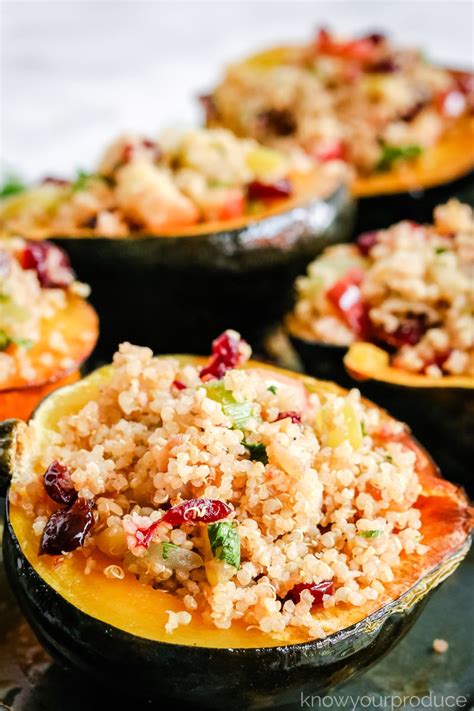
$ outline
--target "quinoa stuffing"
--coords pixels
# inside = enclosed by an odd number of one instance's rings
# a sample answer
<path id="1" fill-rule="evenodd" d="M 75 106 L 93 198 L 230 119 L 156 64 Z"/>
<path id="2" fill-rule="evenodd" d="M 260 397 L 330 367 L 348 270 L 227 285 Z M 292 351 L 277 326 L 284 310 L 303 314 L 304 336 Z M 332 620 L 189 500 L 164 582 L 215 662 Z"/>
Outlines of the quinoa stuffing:
<path id="1" fill-rule="evenodd" d="M 251 137 L 273 147 L 288 149 L 301 148 L 320 162 L 339 160 L 347 161 L 361 176 L 389 170 L 393 165 L 413 160 L 438 141 L 453 121 L 471 111 L 474 90 L 472 74 L 465 72 L 450 72 L 427 61 L 419 50 L 397 48 L 385 35 L 375 33 L 352 39 L 337 37 L 325 29 L 320 29 L 310 43 L 302 46 L 276 47 L 229 67 L 222 81 L 205 101 L 208 125 L 223 125 L 239 135 Z"/>
<path id="2" fill-rule="evenodd" d="M 5 232 L 45 236 L 58 234 L 65 236 L 80 234 L 86 236 L 125 237 L 138 233 L 157 234 L 175 229 L 182 229 L 205 222 L 222 221 L 261 213 L 270 206 L 292 196 L 294 187 L 292 177 L 315 169 L 306 157 L 290 158 L 277 150 L 262 146 L 252 139 L 239 139 L 225 129 L 196 129 L 179 134 L 170 130 L 156 142 L 141 135 L 123 135 L 107 148 L 95 172 L 88 174 L 80 172 L 75 180 L 47 177 L 37 186 L 26 188 L 17 182 L 3 191 L 5 197 L 0 202 L 0 226 Z"/>
<path id="3" fill-rule="evenodd" d="M 474 375 L 474 221 L 472 207 L 451 199 L 447 204 L 436 207 L 433 225 L 422 225 L 406 220 L 384 230 L 361 234 L 356 243 L 331 247 L 309 265 L 307 275 L 297 279 L 297 303 L 289 321 L 292 330 L 305 339 L 346 346 L 357 340 L 371 340 L 382 344 L 391 351 L 391 364 L 396 368 L 437 377 L 448 375 Z"/>
<path id="4" fill-rule="evenodd" d="M 37 366 L 42 370 L 54 363 L 59 363 L 59 370 L 69 371 L 76 363 L 70 360 L 69 347 L 60 328 L 56 328 L 57 320 L 66 310 L 71 298 L 88 296 L 89 287 L 76 281 L 65 253 L 53 244 L 46 242 L 33 242 L 17 237 L 0 239 L 0 388 L 9 386 L 13 382 L 35 382 Z M 80 335 L 86 345 L 95 335 L 85 331 Z M 36 351 L 41 344 L 41 355 Z"/>
<path id="5" fill-rule="evenodd" d="M 422 542 L 420 511 L 415 505 L 421 491 L 416 454 L 403 437 L 403 426 L 362 402 L 359 392 L 312 388 L 305 381 L 256 364 L 247 364 L 250 347 L 232 330 L 214 340 L 212 356 L 204 366 L 183 357 L 154 357 L 149 349 L 122 343 L 95 396 L 73 414 L 62 415 L 41 448 L 37 461 L 16 470 L 10 491 L 10 502 L 29 516 L 42 556 L 58 556 L 56 567 L 64 556 L 84 556 L 84 570 L 99 569 L 118 586 L 128 576 L 180 598 L 182 611 L 168 610 L 167 633 L 199 616 L 217 628 L 226 629 L 238 621 L 280 639 L 295 629 L 305 639 L 321 638 L 332 631 L 331 623 L 317 612 L 336 607 L 359 607 L 382 599 L 405 556 L 423 556 L 428 549 Z M 35 420 L 25 431 L 35 438 Z"/>

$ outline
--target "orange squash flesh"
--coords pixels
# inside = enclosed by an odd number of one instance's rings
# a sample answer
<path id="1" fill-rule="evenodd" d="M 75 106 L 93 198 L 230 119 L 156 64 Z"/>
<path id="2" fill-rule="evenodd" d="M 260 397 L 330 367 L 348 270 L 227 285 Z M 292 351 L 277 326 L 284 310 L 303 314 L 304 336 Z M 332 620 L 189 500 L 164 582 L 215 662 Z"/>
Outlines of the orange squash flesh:
<path id="1" fill-rule="evenodd" d="M 423 152 L 418 159 L 407 162 L 399 162 L 389 171 L 372 175 L 368 177 L 357 177 L 352 184 L 352 192 L 355 197 L 359 198 L 385 194 L 400 193 L 421 190 L 451 182 L 470 173 L 474 168 L 474 118 L 470 116 L 463 116 L 453 122 L 438 142 Z"/>
<path id="2" fill-rule="evenodd" d="M 168 619 L 166 610 L 178 611 L 184 609 L 179 599 L 170 594 L 141 584 L 128 572 L 123 580 L 109 579 L 102 573 L 105 567 L 118 561 L 94 553 L 95 565 L 87 575 L 83 572 L 86 560 L 80 549 L 60 561 L 44 556 L 38 556 L 38 539 L 32 531 L 31 520 L 21 508 L 10 505 L 10 519 L 16 536 L 27 559 L 43 580 L 74 606 L 92 617 L 125 631 L 148 639 L 186 645 L 195 645 L 219 648 L 227 647 L 254 648 L 263 646 L 268 647 L 307 641 L 298 632 L 289 632 L 283 637 L 273 638 L 254 628 L 235 622 L 229 630 L 217 630 L 211 623 L 195 613 L 189 625 L 178 627 L 171 636 L 163 629 Z M 329 633 L 344 629 L 360 621 L 409 590 L 449 558 L 450 564 L 441 569 L 439 580 L 443 579 L 457 566 L 467 550 L 472 517 L 465 495 L 460 489 L 439 477 L 435 465 L 407 433 L 405 437 L 406 444 L 417 452 L 418 471 L 423 490 L 416 505 L 421 509 L 423 542 L 429 546 L 429 552 L 422 556 L 415 555 L 405 556 L 395 575 L 394 582 L 387 585 L 383 597 L 359 607 L 344 606 L 315 612 L 324 622 Z M 47 410 L 41 421 L 45 427 L 36 443 L 39 448 L 49 429 L 53 431 L 59 418 L 75 411 L 95 394 L 108 373 L 105 368 L 82 382 L 80 386 L 68 388 L 61 407 L 54 409 L 55 396 L 45 405 Z M 343 392 L 340 387 L 296 374 L 291 374 L 293 378 L 303 381 L 309 388 L 323 394 L 327 392 Z M 421 598 L 426 592 L 416 587 L 415 598 Z M 245 367 L 266 367 L 261 364 L 251 363 Z"/>
<path id="3" fill-rule="evenodd" d="M 83 299 L 74 295 L 67 295 L 68 302 L 66 308 L 58 311 L 55 317 L 43 321 L 40 328 L 40 338 L 27 353 L 35 375 L 34 379 L 28 381 L 19 370 L 13 371 L 9 378 L 0 382 L 0 420 L 12 417 L 27 419 L 40 401 L 54 389 L 79 380 L 79 367 L 93 350 L 98 337 L 98 318 L 93 308 Z M 42 357 L 47 349 L 52 333 L 57 333 L 66 343 L 68 347 L 66 351 L 45 362 Z"/>

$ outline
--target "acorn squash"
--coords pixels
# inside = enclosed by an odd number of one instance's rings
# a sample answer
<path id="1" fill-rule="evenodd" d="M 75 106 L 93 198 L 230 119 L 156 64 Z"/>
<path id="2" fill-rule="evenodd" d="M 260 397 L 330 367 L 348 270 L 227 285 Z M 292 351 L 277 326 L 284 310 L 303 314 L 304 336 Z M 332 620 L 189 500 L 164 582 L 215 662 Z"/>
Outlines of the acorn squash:
<path id="1" fill-rule="evenodd" d="M 417 468 L 423 489 L 417 503 L 422 515 L 422 533 L 429 550 L 424 556 L 407 556 L 382 600 L 368 603 L 364 608 L 342 607 L 328 609 L 321 613 L 335 619 L 337 631 L 323 639 L 303 643 L 296 637 L 283 646 L 257 630 L 235 624 L 228 630 L 213 629 L 202 619 L 175 630 L 172 644 L 164 631 L 165 609 L 180 609 L 177 598 L 141 584 L 131 575 L 119 583 L 94 570 L 86 575 L 77 557 L 71 555 L 59 566 L 52 565 L 52 559 L 37 554 L 38 542 L 31 529 L 31 520 L 18 508 L 8 505 L 3 547 L 6 570 L 24 613 L 41 641 L 59 662 L 76 666 L 106 683 L 114 684 L 120 678 L 122 692 L 163 703 L 171 699 L 209 708 L 271 708 L 283 704 L 299 704 L 301 694 L 320 693 L 366 668 L 384 654 L 412 625 L 428 596 L 458 565 L 469 549 L 471 518 L 464 492 L 439 477 L 435 465 L 425 452 L 405 433 L 402 437 L 417 453 Z M 52 394 L 38 409 L 33 418 L 38 427 L 34 440 L 23 441 L 23 423 L 11 420 L 0 425 L 0 435 L 4 444 L 0 467 L 5 482 L 19 468 L 28 467 L 36 447 L 40 448 L 63 414 L 74 412 L 93 397 L 109 374 L 106 366 L 80 382 Z M 341 391 L 337 386 L 284 371 L 318 393 Z"/>
<path id="2" fill-rule="evenodd" d="M 289 307 L 294 279 L 318 253 L 328 245 L 348 238 L 353 229 L 354 205 L 346 187 L 335 180 L 322 186 L 317 177 L 305 175 L 294 181 L 295 197 L 283 201 L 255 216 L 199 225 L 171 234 L 117 238 L 84 236 L 50 238 L 67 252 L 78 273 L 92 288 L 91 300 L 107 327 L 100 335 L 99 349 L 102 356 L 111 357 L 119 340 L 139 342 L 161 352 L 189 349 L 205 353 L 211 338 L 231 321 L 254 344 L 265 326 L 279 319 Z"/>
<path id="3" fill-rule="evenodd" d="M 84 299 L 69 293 L 66 308 L 60 310 L 55 318 L 42 321 L 40 338 L 28 351 L 29 361 L 34 369 L 34 378 L 28 378 L 18 370 L 14 370 L 0 385 L 0 420 L 14 417 L 27 420 L 38 403 L 50 392 L 54 389 L 75 381 L 80 377 L 79 368 L 93 350 L 98 336 L 98 320 L 94 309 Z M 46 360 L 42 357 L 53 332 L 67 344 L 67 350 L 53 358 Z"/>

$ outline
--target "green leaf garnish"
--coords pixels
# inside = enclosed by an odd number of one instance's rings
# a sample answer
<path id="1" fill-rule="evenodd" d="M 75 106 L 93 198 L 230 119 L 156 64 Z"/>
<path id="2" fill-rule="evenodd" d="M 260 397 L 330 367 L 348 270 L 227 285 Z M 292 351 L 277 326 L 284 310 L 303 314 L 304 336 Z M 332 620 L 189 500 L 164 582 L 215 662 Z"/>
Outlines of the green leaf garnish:
<path id="1" fill-rule="evenodd" d="M 244 440 L 242 443 L 249 451 L 250 457 L 253 461 L 257 461 L 261 462 L 266 465 L 268 462 L 268 457 L 265 445 L 262 443 L 255 443 L 257 444 L 248 443 Z"/>
<path id="2" fill-rule="evenodd" d="M 266 389 L 270 392 L 275 395 L 277 392 L 277 387 L 275 385 L 271 385 Z"/>
<path id="3" fill-rule="evenodd" d="M 240 567 L 240 540 L 236 525 L 228 521 L 223 521 L 209 524 L 207 528 L 208 535 L 211 548 L 214 557 L 227 563 L 236 568 Z"/>
<path id="4" fill-rule="evenodd" d="M 21 192 L 25 191 L 26 187 L 22 180 L 15 176 L 11 176 L 7 178 L 0 188 L 0 198 L 4 198 L 21 193 Z"/>
<path id="5" fill-rule="evenodd" d="M 384 532 L 381 530 L 365 530 L 367 531 L 362 531 L 358 532 L 358 535 L 364 538 L 369 539 L 375 538 L 382 534 Z"/>
<path id="6" fill-rule="evenodd" d="M 437 247 L 435 250 L 436 255 L 440 255 L 448 251 L 447 248 L 443 247 Z"/>
<path id="7" fill-rule="evenodd" d="M 169 556 L 171 550 L 175 550 L 180 548 L 176 545 L 172 543 L 171 543 L 166 542 L 162 543 L 162 556 L 165 561 Z"/>
<path id="8" fill-rule="evenodd" d="M 33 344 L 33 341 L 29 339 L 9 336 L 3 329 L 0 329 L 0 351 L 4 350 L 9 346 L 13 344 L 26 349 L 31 348 Z"/>
<path id="9" fill-rule="evenodd" d="M 382 148 L 381 154 L 378 162 L 376 166 L 376 170 L 382 172 L 390 169 L 394 163 L 400 160 L 411 160 L 420 156 L 423 151 L 422 147 L 418 145 L 398 146 L 388 144 L 384 144 Z"/>
<path id="10" fill-rule="evenodd" d="M 224 414 L 232 420 L 233 427 L 237 429 L 244 429 L 253 415 L 252 407 L 252 403 L 247 401 L 241 402 L 237 402 L 231 392 L 226 390 L 223 383 L 219 383 L 206 385 L 207 395 L 209 398 L 221 404 Z"/>

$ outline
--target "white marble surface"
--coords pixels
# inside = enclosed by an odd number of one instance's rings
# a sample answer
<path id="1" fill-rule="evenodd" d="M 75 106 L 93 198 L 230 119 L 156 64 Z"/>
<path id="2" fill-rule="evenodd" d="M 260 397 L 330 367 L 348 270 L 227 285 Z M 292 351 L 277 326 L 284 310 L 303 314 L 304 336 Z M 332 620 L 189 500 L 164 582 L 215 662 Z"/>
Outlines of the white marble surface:
<path id="1" fill-rule="evenodd" d="M 68 174 L 78 167 L 89 168 L 106 142 L 123 130 L 142 130 L 154 135 L 159 128 L 172 124 L 188 125 L 200 117 L 194 96 L 212 86 L 224 63 L 274 41 L 306 39 L 320 23 L 343 32 L 386 29 L 400 42 L 421 44 L 429 55 L 443 62 L 467 66 L 473 62 L 473 5 L 468 0 L 373 2 L 355 0 L 348 2 L 253 1 L 187 2 L 50 1 L 10 2 L 1 1 L 1 88 L 2 112 L 0 125 L 2 165 L 30 179 L 43 174 Z"/>

